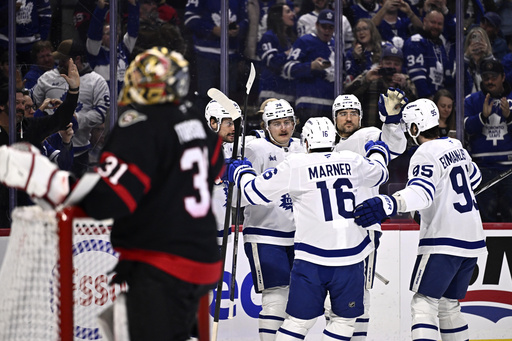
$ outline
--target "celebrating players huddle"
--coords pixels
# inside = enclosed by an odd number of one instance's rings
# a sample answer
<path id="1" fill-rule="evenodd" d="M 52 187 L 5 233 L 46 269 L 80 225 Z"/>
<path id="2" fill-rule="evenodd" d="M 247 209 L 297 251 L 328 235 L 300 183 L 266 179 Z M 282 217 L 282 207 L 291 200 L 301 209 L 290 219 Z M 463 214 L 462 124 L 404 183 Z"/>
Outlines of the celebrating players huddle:
<path id="1" fill-rule="evenodd" d="M 376 253 L 381 233 L 381 222 L 398 213 L 419 211 L 421 218 L 418 254 L 409 289 L 415 293 L 411 303 L 413 340 L 437 340 L 440 332 L 443 340 L 468 340 L 468 326 L 461 314 L 459 300 L 464 298 L 478 256 L 486 253 L 482 224 L 473 191 L 481 180 L 480 171 L 460 142 L 449 137 L 439 138 L 439 110 L 431 100 L 421 99 L 408 104 L 402 91 L 391 88 L 379 99 L 379 113 L 384 124 L 382 130 L 373 127 L 361 128 L 362 109 L 359 100 L 353 95 L 339 95 L 333 105 L 333 123 L 325 117 L 310 118 L 304 125 L 301 136 L 302 152 L 290 154 L 274 167 L 252 167 L 260 159 L 272 159 L 272 153 L 263 151 L 243 160 L 229 160 L 228 179 L 241 189 L 242 205 L 249 207 L 272 204 L 278 206 L 287 195 L 293 204 L 294 252 L 289 283 L 280 283 L 281 295 L 287 292 L 286 309 L 282 311 L 283 299 L 268 300 L 269 292 L 266 286 L 262 292 L 263 311 L 260 317 L 260 340 L 302 340 L 319 316 L 325 313 L 327 321 L 322 340 L 365 340 L 369 319 L 369 290 L 373 284 Z M 408 186 L 390 196 L 378 194 L 378 188 L 388 180 L 387 163 L 406 149 L 406 139 L 401 126 L 405 128 L 418 148 L 410 161 Z M 267 128 L 274 125 L 284 129 L 283 121 L 293 122 L 295 118 L 286 101 L 280 100 L 265 106 L 266 139 L 257 141 L 262 145 L 275 142 L 275 135 Z M 273 228 L 262 235 L 262 241 L 256 248 L 245 245 L 257 286 L 273 275 L 265 271 L 266 264 L 249 252 L 266 249 L 265 235 L 279 235 L 279 228 Z M 466 226 L 463 230 L 445 222 L 454 216 Z M 243 227 L 253 234 L 257 221 Z M 290 143 L 280 143 L 281 148 L 290 148 L 295 141 L 288 138 Z M 278 212 L 271 217 L 278 219 Z"/>
<path id="2" fill-rule="evenodd" d="M 219 103 L 211 101 L 205 111 L 206 123 L 182 100 L 186 94 L 187 64 L 180 55 L 162 48 L 149 50 L 137 57 L 132 64 L 133 72 L 127 75 L 120 102 L 129 108 L 121 115 L 103 152 L 99 166 L 79 203 L 90 216 L 102 218 L 114 215 L 113 245 L 122 254 L 116 272 L 130 284 L 127 299 L 128 328 L 132 340 L 186 339 L 193 322 L 199 299 L 221 275 L 221 266 L 214 238 L 220 236 L 221 223 L 216 234 L 213 215 L 221 222 L 226 180 L 237 186 L 244 211 L 244 249 L 249 261 L 256 292 L 262 293 L 262 310 L 259 317 L 259 340 L 303 340 L 319 316 L 326 314 L 327 321 L 322 340 L 365 340 L 369 319 L 369 291 L 373 284 L 376 254 L 381 232 L 381 222 L 397 213 L 419 211 L 421 218 L 418 254 L 411 280 L 412 340 L 437 340 L 440 332 L 442 340 L 468 340 L 468 327 L 461 314 L 459 300 L 465 296 L 477 257 L 486 252 L 482 223 L 473 191 L 481 180 L 480 171 L 459 141 L 448 137 L 439 138 L 439 110 L 432 101 L 423 98 L 409 104 L 401 90 L 391 88 L 381 95 L 378 106 L 383 129 L 361 127 L 362 105 L 353 94 L 338 95 L 332 107 L 332 118 L 314 117 L 304 122 L 300 140 L 293 137 L 296 121 L 294 110 L 285 99 L 267 100 L 263 109 L 260 136 L 246 142 L 244 159 L 229 158 L 238 147 L 232 146 L 235 132 L 233 119 Z M 60 171 L 31 147 L 0 147 L 0 182 L 23 190 L 46 206 L 57 207 L 67 198 L 75 181 L 67 172 Z M 389 179 L 387 164 L 405 151 L 407 142 L 402 125 L 418 147 L 410 162 L 407 187 L 391 195 L 379 195 L 379 187 Z M 227 159 L 226 175 L 218 175 L 224 155 Z M 160 96 L 150 96 L 147 90 L 157 85 Z M 162 69 L 171 83 L 161 83 L 160 78 Z M 145 149 L 140 149 L 140 139 L 146 140 Z"/>

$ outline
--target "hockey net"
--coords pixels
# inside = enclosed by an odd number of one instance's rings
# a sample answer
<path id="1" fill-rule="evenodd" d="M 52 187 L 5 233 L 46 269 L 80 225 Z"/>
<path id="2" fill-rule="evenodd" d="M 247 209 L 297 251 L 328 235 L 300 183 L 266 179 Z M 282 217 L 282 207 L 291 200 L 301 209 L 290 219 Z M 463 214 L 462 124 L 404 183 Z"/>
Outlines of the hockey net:
<path id="1" fill-rule="evenodd" d="M 95 220 L 85 216 L 82 210 L 76 207 L 70 207 L 58 212 L 52 211 L 44 211 L 38 206 L 17 207 L 12 214 L 12 226 L 8 244 L 0 272 L 0 341 L 37 341 L 106 340 L 99 327 L 98 316 L 112 305 L 118 295 L 127 289 L 126 285 L 109 286 L 114 275 L 110 273 L 117 261 L 118 256 L 111 246 L 110 240 L 111 220 Z M 210 319 L 208 308 L 209 300 L 207 295 L 201 300 L 198 315 L 199 340 L 208 340 Z"/>
<path id="2" fill-rule="evenodd" d="M 108 286 L 113 276 L 109 273 L 117 262 L 117 256 L 109 241 L 111 221 L 99 221 L 88 218 L 77 208 L 68 208 L 60 212 L 44 211 L 37 206 L 15 208 L 12 215 L 13 221 L 8 245 L 0 274 L 0 340 L 93 340 L 102 339 L 97 320 L 97 316 L 112 304 L 118 294 L 125 289 L 120 286 Z"/>

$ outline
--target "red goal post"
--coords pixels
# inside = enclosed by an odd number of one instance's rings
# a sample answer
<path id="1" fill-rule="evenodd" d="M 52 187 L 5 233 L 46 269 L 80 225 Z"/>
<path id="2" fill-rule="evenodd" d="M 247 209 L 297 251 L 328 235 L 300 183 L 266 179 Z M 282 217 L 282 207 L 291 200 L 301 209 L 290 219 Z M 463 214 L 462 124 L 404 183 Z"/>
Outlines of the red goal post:
<path id="1" fill-rule="evenodd" d="M 63 341 L 103 339 L 97 318 L 100 313 L 112 305 L 119 293 L 126 290 L 126 285 L 109 286 L 114 274 L 110 273 L 117 261 L 118 256 L 110 244 L 111 220 L 98 221 L 86 216 L 79 207 L 68 207 L 58 212 L 52 211 L 44 211 L 38 206 L 17 207 L 12 214 L 13 221 L 8 245 L 0 273 L 0 340 Z M 207 294 L 202 300 L 198 314 L 200 341 L 209 340 L 209 330 L 210 318 L 208 309 L 209 299 Z"/>

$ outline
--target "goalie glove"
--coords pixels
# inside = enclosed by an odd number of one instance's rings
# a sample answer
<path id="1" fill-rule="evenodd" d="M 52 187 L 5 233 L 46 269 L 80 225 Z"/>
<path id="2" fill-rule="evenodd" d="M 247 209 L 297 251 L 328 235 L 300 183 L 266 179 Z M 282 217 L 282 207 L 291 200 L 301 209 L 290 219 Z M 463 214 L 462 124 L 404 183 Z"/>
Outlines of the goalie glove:
<path id="1" fill-rule="evenodd" d="M 46 157 L 40 154 L 40 151 L 34 146 L 28 143 L 17 143 L 11 146 L 5 146 L 0 147 L 0 181 L 7 186 L 23 190 L 34 199 L 43 199 L 37 202 L 45 206 L 49 205 L 54 207 L 62 203 L 69 193 L 69 173 L 65 171 L 60 171 L 59 168 Z"/>
<path id="2" fill-rule="evenodd" d="M 252 163 L 246 158 L 240 160 L 234 160 L 229 164 L 228 173 L 228 177 L 229 181 L 233 183 L 239 187 L 240 185 L 240 180 L 243 174 L 249 173 L 255 175 L 257 174 L 254 168 L 252 168 Z"/>
<path id="3" fill-rule="evenodd" d="M 369 140 L 365 145 L 366 155 L 367 159 L 372 153 L 376 152 L 380 153 L 384 157 L 385 165 L 387 166 L 390 160 L 390 154 L 389 149 L 386 143 L 382 141 L 377 141 Z"/>
<path id="4" fill-rule="evenodd" d="M 361 204 L 357 205 L 354 211 L 355 222 L 359 225 L 365 228 L 375 224 L 380 223 L 385 219 L 396 214 L 397 212 L 397 203 L 395 198 L 391 196 L 383 195 L 379 195 L 372 198 L 365 200 Z"/>
<path id="5" fill-rule="evenodd" d="M 379 116 L 382 122 L 387 124 L 392 123 L 399 123 L 402 116 L 402 110 L 408 102 L 408 100 L 402 90 L 390 87 L 385 94 L 381 94 L 379 98 L 378 104 Z"/>

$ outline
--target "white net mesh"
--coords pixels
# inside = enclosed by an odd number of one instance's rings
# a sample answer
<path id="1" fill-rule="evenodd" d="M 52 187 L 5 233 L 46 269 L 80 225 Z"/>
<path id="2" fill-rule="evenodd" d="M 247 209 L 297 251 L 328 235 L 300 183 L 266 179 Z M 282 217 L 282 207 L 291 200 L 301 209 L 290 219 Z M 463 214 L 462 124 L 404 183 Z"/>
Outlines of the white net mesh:
<path id="1" fill-rule="evenodd" d="M 74 294 L 74 330 L 75 340 L 96 340 L 101 338 L 100 332 L 96 318 L 102 311 L 111 305 L 120 291 L 119 285 L 109 286 L 113 275 L 108 273 L 114 268 L 118 256 L 114 251 L 110 243 L 111 221 L 99 221 L 88 218 L 74 218 L 73 223 L 74 230 L 73 241 L 73 272 Z"/>
<path id="2" fill-rule="evenodd" d="M 0 273 L 0 340 L 26 340 L 35 341 L 39 340 L 50 341 L 59 339 L 59 323 L 60 289 L 58 283 L 59 274 L 58 223 L 55 211 L 43 211 L 37 206 L 16 208 L 13 212 L 13 222 L 9 242 Z M 108 285 L 113 277 L 110 273 L 117 261 L 117 255 L 113 250 L 109 240 L 111 221 L 99 221 L 88 218 L 73 218 L 73 269 L 72 280 L 74 320 L 73 334 L 75 340 L 97 340 L 102 338 L 97 321 L 97 315 L 112 304 L 121 289 L 118 285 L 112 287 Z"/>
<path id="3" fill-rule="evenodd" d="M 13 222 L 8 246 L 0 273 L 0 340 L 10 340 L 45 341 L 58 339 L 58 317 L 56 310 L 58 271 L 56 271 L 58 245 L 57 230 L 57 223 L 54 212 L 42 211 L 38 206 L 16 208 L 13 212 Z"/>

